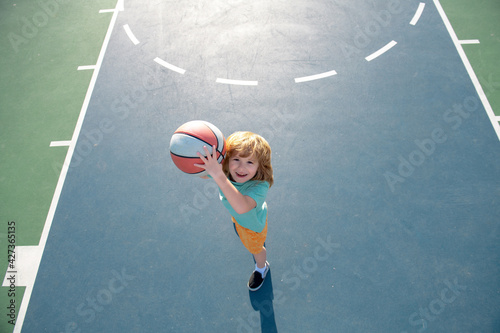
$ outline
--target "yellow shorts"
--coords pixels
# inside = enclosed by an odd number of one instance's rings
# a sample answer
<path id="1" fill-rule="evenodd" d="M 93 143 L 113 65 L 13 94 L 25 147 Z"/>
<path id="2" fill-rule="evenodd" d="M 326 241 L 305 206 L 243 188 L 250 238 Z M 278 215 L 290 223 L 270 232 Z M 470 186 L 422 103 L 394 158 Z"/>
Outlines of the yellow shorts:
<path id="1" fill-rule="evenodd" d="M 232 216 L 232 220 L 234 224 L 239 237 L 241 241 L 245 247 L 249 252 L 253 254 L 257 254 L 261 252 L 265 242 L 267 235 L 267 219 L 266 224 L 263 230 L 259 233 L 243 227 L 238 224 L 236 220 Z"/>

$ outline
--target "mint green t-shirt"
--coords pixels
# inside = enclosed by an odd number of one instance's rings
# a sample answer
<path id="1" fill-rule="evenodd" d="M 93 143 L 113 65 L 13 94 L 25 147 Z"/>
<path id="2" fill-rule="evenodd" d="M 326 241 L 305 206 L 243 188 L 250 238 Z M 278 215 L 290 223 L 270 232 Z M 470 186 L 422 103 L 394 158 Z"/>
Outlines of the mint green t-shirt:
<path id="1" fill-rule="evenodd" d="M 266 181 L 260 181 L 250 180 L 244 183 L 231 182 L 239 192 L 254 199 L 256 203 L 256 207 L 243 214 L 237 214 L 232 207 L 220 189 L 219 190 L 221 200 L 223 204 L 238 223 L 241 226 L 256 232 L 261 232 L 265 227 L 267 216 L 267 205 L 265 201 L 269 187 L 269 183 Z"/>

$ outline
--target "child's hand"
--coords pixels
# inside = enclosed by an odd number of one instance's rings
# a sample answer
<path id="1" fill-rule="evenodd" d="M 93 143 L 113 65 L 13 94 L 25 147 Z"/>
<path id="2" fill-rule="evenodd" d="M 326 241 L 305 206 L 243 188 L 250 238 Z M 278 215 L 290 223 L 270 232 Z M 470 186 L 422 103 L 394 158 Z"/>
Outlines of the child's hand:
<path id="1" fill-rule="evenodd" d="M 208 148 L 205 146 L 203 147 L 205 151 L 207 157 L 205 157 L 199 152 L 197 153 L 200 158 L 204 163 L 205 164 L 193 164 L 196 166 L 206 170 L 208 174 L 214 178 L 214 179 L 222 175 L 224 175 L 222 169 L 222 165 L 218 163 L 217 158 L 217 152 L 214 144 L 212 148 L 213 156 L 209 154 Z"/>

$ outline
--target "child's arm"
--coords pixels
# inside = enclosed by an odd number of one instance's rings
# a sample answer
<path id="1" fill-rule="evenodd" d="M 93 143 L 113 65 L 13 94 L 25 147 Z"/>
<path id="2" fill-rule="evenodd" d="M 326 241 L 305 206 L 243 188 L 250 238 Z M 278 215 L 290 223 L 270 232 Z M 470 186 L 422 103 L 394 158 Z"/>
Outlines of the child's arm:
<path id="1" fill-rule="evenodd" d="M 231 183 L 222 170 L 222 165 L 218 163 L 217 159 L 213 157 L 216 156 L 216 150 L 214 145 L 213 148 L 213 152 L 214 156 L 210 155 L 208 148 L 204 147 L 207 156 L 206 158 L 200 153 L 197 154 L 205 164 L 196 164 L 194 165 L 206 170 L 209 175 L 213 178 L 236 213 L 243 214 L 256 207 L 256 201 L 251 197 L 241 194 Z"/>

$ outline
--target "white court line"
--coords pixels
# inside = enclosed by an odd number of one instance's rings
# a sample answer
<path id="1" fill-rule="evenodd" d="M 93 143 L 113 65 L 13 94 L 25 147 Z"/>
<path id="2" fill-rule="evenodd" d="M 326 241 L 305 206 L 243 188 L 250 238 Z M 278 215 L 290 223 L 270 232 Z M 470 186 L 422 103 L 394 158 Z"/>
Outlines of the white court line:
<path id="1" fill-rule="evenodd" d="M 36 272 L 32 268 L 32 266 L 36 266 L 41 259 L 42 252 L 38 246 L 15 246 L 14 253 L 15 262 L 13 267 L 8 266 L 5 277 L 2 283 L 2 287 L 8 287 L 10 283 L 7 278 L 11 276 L 15 276 L 15 282 L 16 286 L 23 286 L 25 287 L 34 284 Z"/>
<path id="2" fill-rule="evenodd" d="M 115 8 L 113 9 L 103 9 L 99 10 L 99 13 L 114 13 L 116 11 L 124 11 L 124 0 L 118 0 L 118 2 Z"/>
<path id="3" fill-rule="evenodd" d="M 50 143 L 50 147 L 57 147 L 70 146 L 71 142 L 72 141 L 53 141 Z"/>
<path id="4" fill-rule="evenodd" d="M 294 79 L 296 83 L 308 82 L 309 81 L 316 80 L 332 76 L 336 75 L 338 73 L 334 70 L 333 70 L 331 71 L 330 71 L 314 75 L 296 78 Z"/>
<path id="5" fill-rule="evenodd" d="M 116 11 L 124 11 L 124 0 L 118 0 L 117 4 L 115 8 Z"/>
<path id="6" fill-rule="evenodd" d="M 373 53 L 365 58 L 368 61 L 370 61 L 378 57 L 384 53 L 386 52 L 397 44 L 398 43 L 393 40 L 387 44 L 383 47 L 377 51 Z"/>
<path id="7" fill-rule="evenodd" d="M 464 44 L 480 44 L 480 41 L 477 39 L 473 39 L 469 40 L 459 40 L 459 43 L 463 45 Z"/>
<path id="8" fill-rule="evenodd" d="M 32 276 L 34 282 L 26 286 L 21 304 L 20 305 L 16 322 L 13 333 L 20 333 L 23 325 L 35 282 L 41 259 L 48 237 L 55 213 L 62 190 L 74 151 L 77 140 L 81 130 L 82 126 L 95 85 L 112 32 L 115 25 L 120 8 L 123 8 L 123 0 L 118 0 L 99 54 L 96 65 L 96 69 L 93 73 L 76 125 L 70 145 L 63 165 L 59 177 L 42 232 L 39 243 L 32 255 L 38 254 L 40 259 L 30 266 Z"/>
<path id="9" fill-rule="evenodd" d="M 496 117 L 480 83 L 466 55 L 450 22 L 439 1 L 440 0 L 434 0 L 435 5 L 450 35 L 469 75 L 473 83 L 475 88 L 491 122 L 499 140 L 500 140 L 500 125 Z"/>
<path id="10" fill-rule="evenodd" d="M 416 25 L 421 16 L 423 11 L 425 7 L 425 3 L 420 3 L 414 16 L 410 22 L 411 25 Z"/>
<path id="11" fill-rule="evenodd" d="M 216 81 L 218 83 L 236 85 L 257 86 L 258 85 L 258 81 L 251 81 L 239 80 L 225 79 L 221 78 L 217 78 Z"/>
<path id="12" fill-rule="evenodd" d="M 173 65 L 157 57 L 153 60 L 156 62 L 162 66 L 163 66 L 169 69 L 178 73 L 183 74 L 187 71 L 183 69 Z"/>
<path id="13" fill-rule="evenodd" d="M 125 24 L 123 27 L 127 35 L 132 42 L 136 45 L 140 43 L 138 39 L 135 36 L 131 30 L 128 24 Z"/>
<path id="14" fill-rule="evenodd" d="M 93 70 L 97 67 L 94 65 L 89 65 L 85 66 L 78 66 L 77 70 Z"/>

